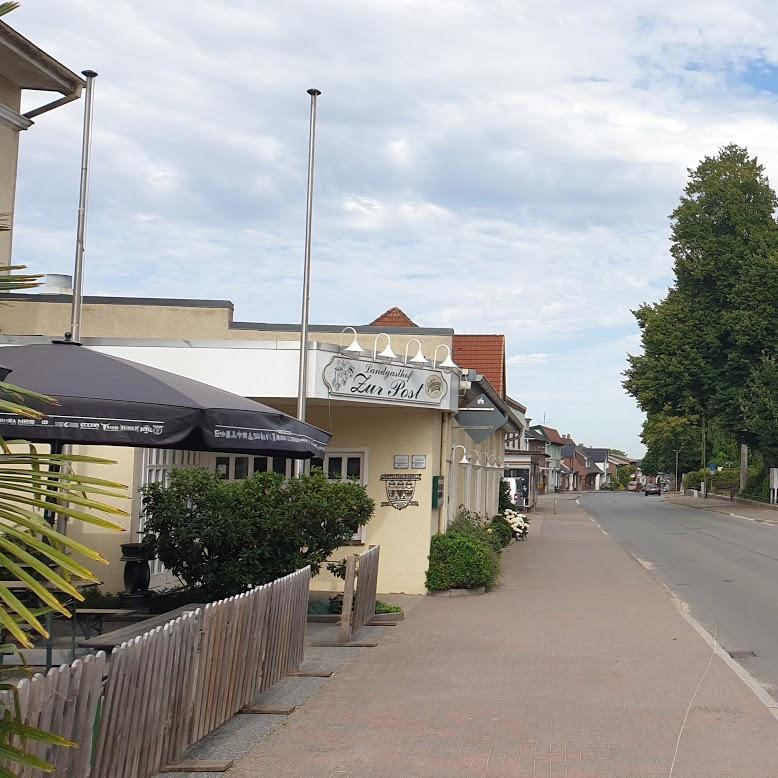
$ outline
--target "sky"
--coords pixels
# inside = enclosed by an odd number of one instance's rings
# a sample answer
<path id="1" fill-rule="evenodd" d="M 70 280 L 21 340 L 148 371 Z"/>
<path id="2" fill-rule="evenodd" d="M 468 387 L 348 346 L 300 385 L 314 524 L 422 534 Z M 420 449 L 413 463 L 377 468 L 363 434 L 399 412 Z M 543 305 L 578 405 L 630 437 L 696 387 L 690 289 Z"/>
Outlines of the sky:
<path id="1" fill-rule="evenodd" d="M 73 70 L 96 69 L 96 84 L 85 290 L 87 294 L 230 299 L 238 321 L 299 322 L 304 244 L 309 87 L 319 88 L 311 298 L 311 323 L 367 324 L 390 306 L 399 306 L 419 325 L 453 327 L 457 332 L 506 334 L 509 393 L 528 407 L 528 415 L 588 445 L 615 447 L 639 456 L 642 414 L 620 386 L 627 354 L 639 351 L 639 335 L 631 309 L 661 299 L 672 280 L 668 217 L 676 205 L 689 168 L 730 141 L 747 146 L 778 178 L 778 16 L 767 0 L 593 0 L 585 4 L 564 0 L 329 0 L 275 2 L 178 0 L 28 0 L 5 20 Z M 13 257 L 39 272 L 72 273 L 83 101 L 40 116 L 21 139 Z M 49 99 L 32 93 L 25 109 Z"/>

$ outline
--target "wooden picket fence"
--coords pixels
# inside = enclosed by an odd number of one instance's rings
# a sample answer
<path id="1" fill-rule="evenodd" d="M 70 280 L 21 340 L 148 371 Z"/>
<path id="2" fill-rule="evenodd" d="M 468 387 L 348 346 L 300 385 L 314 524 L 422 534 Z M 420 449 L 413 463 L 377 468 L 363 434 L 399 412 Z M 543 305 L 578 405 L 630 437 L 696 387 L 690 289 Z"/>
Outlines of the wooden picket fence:
<path id="1" fill-rule="evenodd" d="M 380 546 L 374 546 L 363 555 L 353 555 L 346 560 L 346 568 L 343 603 L 340 627 L 340 642 L 349 642 L 364 626 L 374 618 L 376 601 Z"/>
<path id="2" fill-rule="evenodd" d="M 106 661 L 103 652 L 18 684 L 24 720 L 76 740 L 81 748 L 48 750 L 48 756 L 68 769 L 54 774 L 73 778 L 150 778 L 166 765 L 179 762 L 189 747 L 253 702 L 256 695 L 299 669 L 303 659 L 310 568 L 304 568 L 273 582 L 191 612 L 125 643 L 112 652 L 103 694 L 93 762 L 90 770 L 91 737 Z M 23 774 L 25 778 L 42 775 L 36 771 Z"/>
<path id="3" fill-rule="evenodd" d="M 53 764 L 56 768 L 55 775 L 70 778 L 81 778 L 89 775 L 92 729 L 101 694 L 102 681 L 106 666 L 106 655 L 102 651 L 75 661 L 72 665 L 50 669 L 46 675 L 36 674 L 33 678 L 20 680 L 16 688 L 21 716 L 26 724 L 61 735 L 67 739 L 79 744 L 76 748 L 55 747 L 40 741 L 27 740 L 24 744 L 14 737 L 10 744 Z M 39 770 L 3 760 L 2 764 L 21 778 L 36 778 L 42 774 Z M 5 710 L 14 711 L 16 703 L 13 692 L 7 691 L 0 696 L 0 703 Z"/>
<path id="4" fill-rule="evenodd" d="M 353 636 L 366 625 L 369 621 L 373 620 L 375 613 L 380 546 L 375 546 L 359 557 L 357 572 L 357 578 L 351 632 Z"/>

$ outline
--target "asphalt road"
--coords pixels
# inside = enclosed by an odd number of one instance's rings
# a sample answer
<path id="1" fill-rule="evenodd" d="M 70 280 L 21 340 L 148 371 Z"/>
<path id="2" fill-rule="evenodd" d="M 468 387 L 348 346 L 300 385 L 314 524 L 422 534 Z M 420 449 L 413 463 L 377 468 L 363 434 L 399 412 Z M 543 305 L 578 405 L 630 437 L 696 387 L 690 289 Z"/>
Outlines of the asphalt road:
<path id="1" fill-rule="evenodd" d="M 583 508 L 621 545 L 640 560 L 651 563 L 653 573 L 680 599 L 688 604 L 692 616 L 712 633 L 726 651 L 753 651 L 757 656 L 736 659 L 764 685 L 773 697 L 778 701 L 778 527 L 735 518 L 704 510 L 679 506 L 657 496 L 645 496 L 641 493 L 597 493 L 582 497 Z"/>

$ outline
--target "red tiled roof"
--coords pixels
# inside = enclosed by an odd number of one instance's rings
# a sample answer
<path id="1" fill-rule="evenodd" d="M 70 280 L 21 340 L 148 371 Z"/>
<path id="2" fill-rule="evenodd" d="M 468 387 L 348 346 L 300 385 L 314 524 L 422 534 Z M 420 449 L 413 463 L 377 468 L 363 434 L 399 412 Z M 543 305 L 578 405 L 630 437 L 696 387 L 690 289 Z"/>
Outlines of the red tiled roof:
<path id="1" fill-rule="evenodd" d="M 453 361 L 463 369 L 475 369 L 485 377 L 495 389 L 500 397 L 504 397 L 506 388 L 505 373 L 505 340 L 504 335 L 453 335 Z"/>
<path id="2" fill-rule="evenodd" d="M 543 425 L 539 425 L 548 439 L 550 443 L 561 445 L 565 445 L 571 442 L 573 442 L 562 437 L 556 429 Z"/>
<path id="3" fill-rule="evenodd" d="M 368 325 L 369 326 L 404 327 L 413 328 L 418 327 L 399 307 L 392 307 L 386 311 Z"/>

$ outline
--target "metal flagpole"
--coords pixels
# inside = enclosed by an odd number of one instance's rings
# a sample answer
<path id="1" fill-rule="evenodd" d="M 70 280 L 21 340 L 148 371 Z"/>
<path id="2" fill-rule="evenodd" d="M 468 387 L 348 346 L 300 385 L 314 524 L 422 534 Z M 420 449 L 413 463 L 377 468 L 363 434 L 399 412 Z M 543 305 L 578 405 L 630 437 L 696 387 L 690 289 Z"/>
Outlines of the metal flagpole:
<path id="1" fill-rule="evenodd" d="M 86 78 L 85 99 L 82 144 L 82 153 L 75 261 L 73 282 L 72 309 L 70 331 L 72 340 L 79 341 L 81 328 L 81 318 L 83 295 L 83 272 L 86 217 L 89 177 L 89 165 L 91 146 L 92 114 L 93 100 L 93 83 L 98 74 L 92 70 L 81 71 Z"/>
<path id="2" fill-rule="evenodd" d="M 297 416 L 298 420 L 306 422 L 307 377 L 308 353 L 307 349 L 310 288 L 311 236 L 313 196 L 315 135 L 317 97 L 322 93 L 319 89 L 311 88 L 306 91 L 311 96 L 310 109 L 308 167 L 304 269 L 300 342 L 299 374 L 298 379 L 298 399 Z M 295 467 L 295 475 L 299 477 L 303 472 L 304 460 L 296 460 Z"/>

